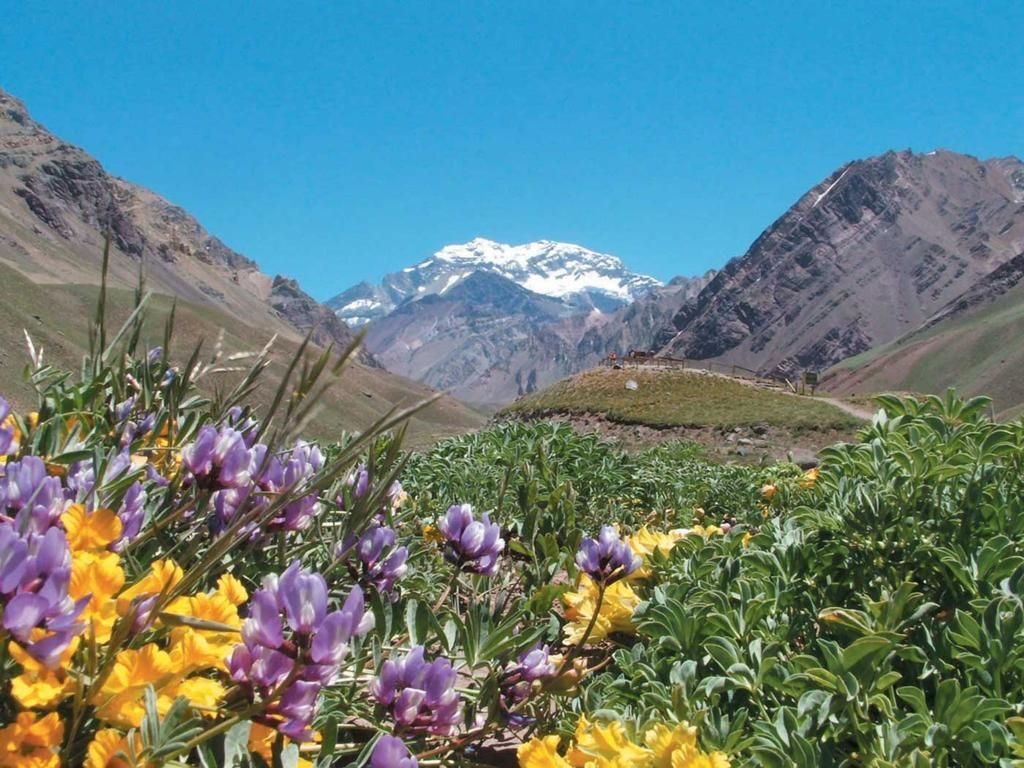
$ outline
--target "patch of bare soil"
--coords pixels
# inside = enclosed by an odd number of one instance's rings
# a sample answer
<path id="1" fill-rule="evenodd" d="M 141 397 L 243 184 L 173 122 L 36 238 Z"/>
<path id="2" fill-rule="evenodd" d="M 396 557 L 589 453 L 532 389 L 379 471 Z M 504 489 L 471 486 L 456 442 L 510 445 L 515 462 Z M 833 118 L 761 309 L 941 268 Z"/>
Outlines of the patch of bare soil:
<path id="1" fill-rule="evenodd" d="M 603 439 L 618 443 L 628 450 L 641 450 L 668 442 L 684 441 L 695 442 L 705 447 L 711 457 L 726 461 L 754 464 L 789 460 L 806 468 L 818 464 L 817 454 L 820 450 L 838 442 L 849 441 L 854 437 L 854 433 L 833 429 L 791 430 L 763 424 L 744 427 L 657 427 L 612 421 L 599 414 L 568 414 L 560 412 L 530 414 L 530 418 L 571 425 L 577 432 L 597 434 Z"/>

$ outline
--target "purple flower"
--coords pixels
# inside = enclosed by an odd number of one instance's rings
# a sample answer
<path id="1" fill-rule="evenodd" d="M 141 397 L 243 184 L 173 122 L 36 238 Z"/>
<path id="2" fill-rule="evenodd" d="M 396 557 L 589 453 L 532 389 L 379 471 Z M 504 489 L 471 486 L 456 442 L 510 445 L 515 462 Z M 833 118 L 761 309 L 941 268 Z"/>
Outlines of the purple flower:
<path id="1" fill-rule="evenodd" d="M 418 768 L 418 761 L 410 752 L 408 748 L 402 740 L 394 736 L 384 734 L 378 741 L 371 755 L 370 764 L 371 768 Z"/>
<path id="2" fill-rule="evenodd" d="M 361 463 L 353 472 L 349 480 L 349 484 L 352 490 L 352 494 L 354 498 L 359 499 L 366 495 L 369 489 L 369 474 L 367 468 Z"/>
<path id="3" fill-rule="evenodd" d="M 189 478 L 202 485 L 216 489 L 225 488 L 242 488 L 248 485 L 251 479 L 252 454 L 243 434 L 229 426 L 222 426 L 219 430 L 211 425 L 206 425 L 200 429 L 195 440 L 182 449 L 182 463 L 189 474 Z"/>
<path id="4" fill-rule="evenodd" d="M 280 732 L 298 740 L 309 740 L 309 726 L 315 716 L 317 697 L 321 688 L 333 682 L 348 651 L 351 638 L 367 633 L 373 624 L 373 613 L 366 611 L 362 591 L 355 586 L 340 610 L 327 612 L 327 587 L 322 575 L 302 570 L 295 561 L 280 577 L 272 575 L 264 579 L 263 586 L 252 595 L 248 618 L 242 623 L 242 644 L 236 645 L 228 660 L 229 673 L 253 701 L 271 699 L 267 712 L 275 721 Z"/>
<path id="5" fill-rule="evenodd" d="M 602 527 L 597 539 L 589 538 L 583 540 L 576 557 L 578 567 L 595 581 L 610 584 L 628 575 L 641 566 L 641 560 L 632 550 L 627 542 L 621 538 L 613 526 L 607 525 Z"/>
<path id="6" fill-rule="evenodd" d="M 358 540 L 353 537 L 339 545 L 337 552 L 338 558 L 345 558 L 354 551 L 362 566 L 361 573 L 350 565 L 353 576 L 357 578 L 365 585 L 372 585 L 379 593 L 386 594 L 392 591 L 397 580 L 404 576 L 407 571 L 408 548 L 404 546 L 396 547 L 396 534 L 390 527 L 374 522 Z"/>
<path id="7" fill-rule="evenodd" d="M 83 627 L 77 620 L 88 601 L 88 596 L 74 603 L 68 594 L 71 572 L 71 558 L 66 537 L 61 528 L 51 527 L 43 535 L 29 531 L 22 535 L 10 522 L 0 522 L 0 602 L 3 606 L 2 625 L 36 659 L 48 665 L 54 665 L 73 638 Z"/>
<path id="8" fill-rule="evenodd" d="M 429 733 L 437 735 L 452 735 L 462 721 L 462 700 L 455 689 L 456 673 L 448 659 L 439 658 L 431 662 L 424 661 L 424 647 L 416 645 L 404 658 L 387 660 L 381 667 L 380 675 L 370 684 L 370 691 L 379 703 L 386 707 L 398 726 L 413 732 Z"/>
<path id="9" fill-rule="evenodd" d="M 283 465 L 278 462 L 277 477 L 276 482 L 272 482 L 273 489 L 282 492 L 294 492 L 311 479 L 323 467 L 323 457 L 318 447 L 303 441 L 298 441 Z M 313 518 L 320 514 L 322 508 L 316 493 L 301 496 L 284 507 L 280 515 L 273 520 L 268 527 L 273 530 L 279 528 L 291 531 L 303 530 L 308 527 Z"/>
<path id="10" fill-rule="evenodd" d="M 517 725 L 522 725 L 531 721 L 527 718 L 513 711 L 515 707 L 540 690 L 544 681 L 553 678 L 556 672 L 555 664 L 550 659 L 549 649 L 547 645 L 535 647 L 520 654 L 515 664 L 510 666 L 502 675 L 499 682 L 501 707 L 510 721 Z"/>
<path id="11" fill-rule="evenodd" d="M 115 551 L 121 551 L 126 543 L 135 538 L 140 532 L 145 516 L 144 506 L 148 496 L 141 483 L 137 482 L 129 486 L 125 493 L 118 511 L 118 516 L 122 524 L 122 534 L 112 548 Z"/>
<path id="12" fill-rule="evenodd" d="M 238 406 L 233 406 L 228 412 L 223 423 L 238 432 L 242 435 L 246 446 L 250 448 L 254 446 L 259 430 L 259 422 L 249 416 L 247 411 Z"/>
<path id="13" fill-rule="evenodd" d="M 136 401 L 136 396 L 131 396 L 120 403 L 115 404 L 114 409 L 115 422 L 120 423 L 126 421 L 130 415 Z"/>
<path id="14" fill-rule="evenodd" d="M 11 413 L 9 405 L 5 399 L 0 396 L 0 456 L 4 456 L 16 453 L 19 448 L 16 429 L 11 418 Z"/>
<path id="15" fill-rule="evenodd" d="M 447 541 L 446 557 L 464 569 L 471 572 L 492 577 L 497 571 L 499 553 L 504 549 L 505 542 L 500 536 L 500 527 L 491 521 L 485 512 L 479 521 L 473 520 L 472 507 L 468 504 L 451 506 L 445 516 L 438 521 L 438 528 Z"/>
<path id="16" fill-rule="evenodd" d="M 288 624 L 292 630 L 302 635 L 310 635 L 323 621 L 326 614 L 327 600 L 327 585 L 321 574 L 302 571 L 297 560 L 280 577 L 278 588 L 278 603 L 284 610 Z"/>
<path id="17" fill-rule="evenodd" d="M 19 462 L 12 462 L 0 467 L 0 519 L 13 517 L 18 530 L 29 530 L 35 533 L 43 533 L 58 521 L 65 508 L 65 499 L 59 478 L 48 476 L 44 462 L 36 456 L 27 456 Z"/>

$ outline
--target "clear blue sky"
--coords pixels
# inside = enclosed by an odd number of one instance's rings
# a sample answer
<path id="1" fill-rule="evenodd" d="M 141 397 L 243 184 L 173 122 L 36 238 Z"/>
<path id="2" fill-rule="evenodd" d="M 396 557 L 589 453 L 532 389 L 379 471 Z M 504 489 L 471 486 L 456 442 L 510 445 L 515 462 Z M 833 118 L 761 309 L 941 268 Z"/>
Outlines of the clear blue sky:
<path id="1" fill-rule="evenodd" d="M 980 156 L 1024 155 L 1024 2 L 821 3 L 544 2 L 247 2 L 97 3 L 93 2 L 8 3 L 0 36 L 0 85 L 24 100 L 36 118 L 66 139 L 94 153 L 111 171 L 151 188 L 191 211 L 215 234 L 271 271 L 294 275 L 319 299 L 424 258 L 442 245 L 480 235 L 503 241 L 562 239 L 619 255 L 632 267 L 664 279 L 720 265 L 740 252 L 805 190 L 848 160 L 896 148 L 947 148 Z"/>

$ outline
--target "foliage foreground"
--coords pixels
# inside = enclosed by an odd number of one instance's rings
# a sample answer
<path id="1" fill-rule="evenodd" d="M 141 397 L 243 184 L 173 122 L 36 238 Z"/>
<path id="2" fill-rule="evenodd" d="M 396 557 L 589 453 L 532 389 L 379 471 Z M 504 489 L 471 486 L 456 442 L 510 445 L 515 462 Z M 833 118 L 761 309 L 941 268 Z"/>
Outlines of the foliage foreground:
<path id="1" fill-rule="evenodd" d="M 1024 675 L 1024 427 L 986 421 L 984 401 L 882 399 L 883 411 L 855 443 L 828 449 L 821 469 L 729 467 L 706 462 L 691 445 L 665 446 L 636 456 L 554 425 L 505 425 L 412 455 L 400 452 L 399 413 L 361 436 L 317 446 L 296 438 L 310 418 L 330 357 L 296 364 L 266 414 L 246 408 L 261 362 L 232 389 L 207 400 L 197 394 L 196 381 L 217 371 L 194 356 L 173 368 L 167 345 L 137 356 L 139 319 L 133 318 L 108 345 L 101 324 L 79 377 L 46 368 L 35 353 L 30 374 L 40 396 L 36 412 L 15 414 L 0 400 L 0 766 L 341 766 L 489 765 L 642 767 L 1024 765 L 1022 686 Z"/>

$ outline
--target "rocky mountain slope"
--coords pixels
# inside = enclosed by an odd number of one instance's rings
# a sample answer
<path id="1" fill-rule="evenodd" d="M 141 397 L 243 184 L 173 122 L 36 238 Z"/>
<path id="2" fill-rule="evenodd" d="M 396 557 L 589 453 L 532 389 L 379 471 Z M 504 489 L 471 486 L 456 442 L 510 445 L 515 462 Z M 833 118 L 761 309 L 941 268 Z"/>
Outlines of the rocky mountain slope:
<path id="1" fill-rule="evenodd" d="M 656 331 L 684 301 L 692 300 L 714 273 L 696 278 L 678 278 L 665 286 L 656 287 L 636 301 L 610 313 L 570 306 L 562 299 L 536 293 L 494 272 L 476 271 L 454 283 L 449 290 L 406 301 L 369 325 L 365 342 L 376 358 L 390 369 L 487 408 L 502 404 L 602 361 L 612 350 L 624 355 L 629 349 L 651 349 Z"/>
<path id="2" fill-rule="evenodd" d="M 488 408 L 504 403 L 592 364 L 602 357 L 606 346 L 623 340 L 602 341 L 598 329 L 639 300 L 656 305 L 659 297 L 696 293 L 689 280 L 663 287 L 656 279 L 629 271 L 618 258 L 571 244 L 545 241 L 512 246 L 478 238 L 462 245 L 449 245 L 418 264 L 386 276 L 378 286 L 361 282 L 328 302 L 347 323 L 367 326 L 366 346 L 385 367 Z M 649 313 L 636 312 L 635 335 L 640 336 Z"/>
<path id="3" fill-rule="evenodd" d="M 776 374 L 791 375 L 802 369 L 823 369 L 847 358 L 891 341 L 920 326 L 937 311 L 1024 250 L 1024 163 L 1012 157 L 986 161 L 946 151 L 915 154 L 904 150 L 850 163 L 813 188 L 759 237 L 745 255 L 729 263 L 692 302 L 684 304 L 660 333 L 666 353 L 700 359 L 713 358 Z"/>
<path id="4" fill-rule="evenodd" d="M 619 354 L 628 354 L 629 350 L 653 351 L 666 343 L 665 330 L 682 307 L 690 305 L 717 274 L 715 270 L 709 270 L 704 275 L 696 277 L 676 277 L 667 284 L 654 289 L 644 296 L 611 314 L 598 319 L 587 328 L 577 346 L 578 356 L 581 362 L 589 363 L 605 358 L 613 351 Z"/>
<path id="5" fill-rule="evenodd" d="M 827 372 L 823 384 L 831 391 L 846 394 L 861 394 L 893 390 L 942 393 L 946 387 L 955 387 L 964 395 L 986 395 L 993 398 L 995 415 L 999 418 L 1011 418 L 1024 413 L 1024 329 L 1024 256 L 1023 252 L 995 270 L 937 312 L 918 328 L 894 341 L 843 361 Z"/>
<path id="6" fill-rule="evenodd" d="M 347 326 L 288 280 L 263 274 L 257 265 L 207 232 L 190 214 L 150 191 L 107 173 L 99 162 L 84 151 L 61 140 L 31 118 L 23 103 L 0 89 L 0 260 L 38 283 L 97 283 L 106 233 L 112 241 L 110 280 L 113 285 L 133 286 L 142 264 L 148 284 L 152 289 L 225 312 L 239 319 L 295 338 L 315 326 L 317 339 L 347 345 L 353 337 Z"/>
<path id="7" fill-rule="evenodd" d="M 561 300 L 528 291 L 512 281 L 492 272 L 476 271 L 455 283 L 449 290 L 400 304 L 395 310 L 370 325 L 365 342 L 385 367 L 453 394 L 461 399 L 483 405 L 505 402 L 574 371 L 575 355 L 571 338 L 562 334 L 562 326 L 568 318 L 569 310 Z"/>
<path id="8" fill-rule="evenodd" d="M 22 103 L 0 90 L 0 297 L 5 317 L 0 326 L 0 395 L 24 405 L 32 397 L 21 376 L 25 363 L 23 328 L 46 350 L 46 359 L 74 369 L 81 359 L 95 302 L 106 232 L 111 238 L 108 306 L 113 322 L 121 322 L 128 313 L 141 266 L 149 289 L 154 291 L 152 341 L 159 344 L 161 319 L 168 314 L 173 296 L 177 303 L 178 348 L 185 351 L 204 338 L 207 352 L 223 329 L 225 354 L 259 350 L 273 334 L 278 335 L 277 353 L 267 375 L 271 385 L 284 374 L 284 362 L 312 328 L 314 343 L 347 346 L 355 336 L 342 320 L 303 291 L 294 280 L 263 274 L 256 264 L 208 233 L 192 216 L 148 190 L 107 173 L 95 158 L 55 137 L 31 118 Z M 318 436 L 329 436 L 341 429 L 363 429 L 391 408 L 410 406 L 433 394 L 427 387 L 381 370 L 365 354 L 329 392 L 315 428 Z M 482 424 L 482 416 L 446 397 L 413 419 L 412 435 L 421 442 Z"/>
<path id="9" fill-rule="evenodd" d="M 579 311 L 594 309 L 611 311 L 644 295 L 662 284 L 657 279 L 631 272 L 617 257 L 596 252 L 573 244 L 545 241 L 516 245 L 501 244 L 484 238 L 477 238 L 464 244 L 446 246 L 422 262 L 386 276 L 379 285 L 362 282 L 326 302 L 347 323 L 358 326 L 385 316 L 403 302 L 446 293 L 460 281 L 477 272 L 485 272 L 503 277 L 536 294 L 559 299 L 566 307 Z"/>

